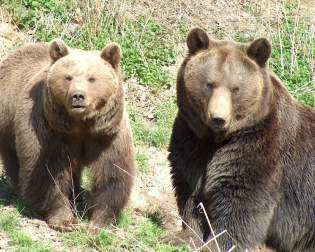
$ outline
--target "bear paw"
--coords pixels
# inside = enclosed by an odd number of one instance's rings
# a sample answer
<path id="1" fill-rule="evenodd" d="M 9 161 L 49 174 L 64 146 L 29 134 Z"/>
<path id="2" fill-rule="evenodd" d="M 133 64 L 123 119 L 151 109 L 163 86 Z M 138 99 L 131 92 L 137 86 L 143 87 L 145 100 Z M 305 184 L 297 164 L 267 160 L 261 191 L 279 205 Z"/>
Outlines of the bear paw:
<path id="1" fill-rule="evenodd" d="M 100 218 L 96 219 L 92 219 L 92 220 L 89 225 L 88 230 L 89 233 L 92 234 L 98 234 L 101 230 L 103 228 L 111 224 L 114 224 L 115 222 L 115 218 Z"/>
<path id="2" fill-rule="evenodd" d="M 66 209 L 65 207 L 63 208 L 61 208 L 54 212 L 49 214 L 47 218 L 47 222 L 49 227 L 59 231 L 72 231 L 78 225 L 78 221 L 73 215 L 72 211 L 70 209 Z"/>

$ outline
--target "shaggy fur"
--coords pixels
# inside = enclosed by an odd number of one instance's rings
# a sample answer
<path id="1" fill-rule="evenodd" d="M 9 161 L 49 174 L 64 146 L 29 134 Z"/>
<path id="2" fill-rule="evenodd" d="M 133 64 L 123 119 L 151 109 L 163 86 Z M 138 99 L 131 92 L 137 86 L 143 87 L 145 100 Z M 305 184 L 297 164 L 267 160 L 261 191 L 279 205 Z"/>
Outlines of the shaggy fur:
<path id="1" fill-rule="evenodd" d="M 264 244 L 277 251 L 285 252 L 300 251 L 315 251 L 315 111 L 300 104 L 291 96 L 281 82 L 268 68 L 266 64 L 271 52 L 271 47 L 267 39 L 259 39 L 248 45 L 224 41 L 211 41 L 205 32 L 199 29 L 195 29 L 190 32 L 187 41 L 189 52 L 178 73 L 177 86 L 177 93 L 179 112 L 175 121 L 169 149 L 169 158 L 171 165 L 171 171 L 179 212 L 184 221 L 196 231 L 206 241 L 212 237 L 204 215 L 197 208 L 199 201 L 203 203 L 216 234 L 226 229 L 231 237 L 224 235 L 218 240 L 222 251 L 227 251 L 235 243 L 238 247 L 235 251 L 251 251 L 259 245 Z M 225 102 L 232 105 L 225 118 L 227 123 L 220 131 L 212 127 L 210 103 L 223 93 L 215 91 L 222 88 L 231 94 L 225 97 Z M 212 251 L 217 251 L 212 242 Z"/>
<path id="2" fill-rule="evenodd" d="M 134 154 L 131 131 L 126 113 L 124 109 L 124 97 L 119 64 L 121 56 L 119 47 L 115 44 L 110 44 L 101 52 L 92 52 L 70 49 L 60 40 L 56 40 L 49 44 L 45 43 L 31 44 L 18 49 L 0 64 L 0 86 L 1 90 L 0 109 L 0 153 L 3 160 L 6 172 L 13 182 L 20 194 L 36 209 L 47 213 L 47 222 L 54 227 L 67 228 L 71 223 L 76 222 L 71 208 L 71 198 L 76 197 L 80 190 L 81 174 L 83 167 L 89 166 L 93 179 L 92 188 L 88 198 L 88 206 L 91 210 L 91 223 L 90 227 L 92 231 L 102 227 L 112 222 L 128 200 L 132 184 L 132 179 L 130 175 L 134 174 Z M 70 95 L 78 90 L 85 91 L 86 97 L 86 108 L 83 112 L 70 106 Z"/>

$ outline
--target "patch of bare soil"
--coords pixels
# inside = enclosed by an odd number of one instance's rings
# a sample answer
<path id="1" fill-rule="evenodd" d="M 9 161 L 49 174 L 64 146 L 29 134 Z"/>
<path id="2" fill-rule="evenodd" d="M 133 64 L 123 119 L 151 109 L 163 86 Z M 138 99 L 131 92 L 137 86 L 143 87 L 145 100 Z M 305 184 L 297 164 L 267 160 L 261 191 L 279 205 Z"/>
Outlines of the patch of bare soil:
<path id="1" fill-rule="evenodd" d="M 138 172 L 129 204 L 130 207 L 146 214 L 158 214 L 167 229 L 171 231 L 180 229 L 180 221 L 178 217 L 178 213 L 170 176 L 170 169 L 167 158 L 168 152 L 165 150 L 158 149 L 154 147 L 138 147 L 141 152 L 146 154 L 148 158 L 148 173 L 142 173 Z"/>
<path id="2" fill-rule="evenodd" d="M 0 233 L 0 252 L 2 252 L 10 250 L 12 248 L 13 248 L 11 243 L 12 243 L 9 237 L 5 234 L 1 232 Z"/>
<path id="3" fill-rule="evenodd" d="M 44 245 L 49 246 L 50 246 L 56 250 L 61 251 L 63 246 L 62 243 L 60 232 L 58 232 L 52 229 L 47 226 L 46 222 L 38 219 L 31 219 L 23 217 L 20 220 L 21 227 L 23 231 L 27 234 L 29 234 L 34 241 L 37 241 Z"/>

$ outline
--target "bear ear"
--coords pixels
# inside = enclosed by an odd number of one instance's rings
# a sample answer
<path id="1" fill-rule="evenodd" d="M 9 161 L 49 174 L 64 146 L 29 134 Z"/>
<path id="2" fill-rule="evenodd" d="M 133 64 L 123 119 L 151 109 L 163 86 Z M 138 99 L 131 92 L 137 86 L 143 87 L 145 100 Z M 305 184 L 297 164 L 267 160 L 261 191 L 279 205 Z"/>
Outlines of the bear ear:
<path id="1" fill-rule="evenodd" d="M 199 28 L 193 28 L 189 33 L 187 39 L 187 44 L 189 51 L 190 54 L 194 54 L 200 50 L 202 49 L 206 49 L 209 47 L 209 43 L 210 41 L 208 36 L 207 33 L 203 30 Z"/>
<path id="2" fill-rule="evenodd" d="M 248 48 L 247 51 L 247 55 L 251 58 L 256 61 L 256 62 L 259 66 L 263 67 L 265 66 L 267 61 L 271 55 L 271 45 L 269 41 L 265 38 L 259 38 L 251 43 Z"/>
<path id="3" fill-rule="evenodd" d="M 110 43 L 102 50 L 101 55 L 102 58 L 110 63 L 115 69 L 119 66 L 121 59 L 122 55 L 120 47 L 117 43 L 112 43 L 114 42 Z"/>
<path id="4" fill-rule="evenodd" d="M 49 51 L 50 55 L 50 56 L 54 62 L 63 57 L 69 54 L 69 50 L 66 44 L 60 39 L 55 39 L 51 42 L 50 47 Z"/>

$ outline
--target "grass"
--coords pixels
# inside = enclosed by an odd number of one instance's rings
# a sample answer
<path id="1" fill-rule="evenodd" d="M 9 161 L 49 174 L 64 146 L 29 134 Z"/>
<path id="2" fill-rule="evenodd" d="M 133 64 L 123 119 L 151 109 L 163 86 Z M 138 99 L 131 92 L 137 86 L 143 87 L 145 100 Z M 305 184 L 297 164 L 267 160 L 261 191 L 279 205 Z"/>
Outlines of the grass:
<path id="1" fill-rule="evenodd" d="M 133 109 L 129 107 L 129 116 L 134 135 L 134 137 L 136 144 L 144 144 L 160 148 L 166 147 L 169 142 L 170 137 L 173 123 L 175 117 L 177 112 L 177 106 L 174 98 L 171 98 L 159 105 L 154 111 L 154 117 L 155 121 L 153 125 L 146 122 L 143 118 L 139 117 Z"/>
<path id="2" fill-rule="evenodd" d="M 181 246 L 177 247 L 164 244 L 160 242 L 161 238 L 165 235 L 165 230 L 156 222 L 148 217 L 135 217 L 133 212 L 125 209 L 122 213 L 118 221 L 118 225 L 117 226 L 102 230 L 99 235 L 94 236 L 87 233 L 85 228 L 79 229 L 72 232 L 66 233 L 63 236 L 64 243 L 69 246 L 74 246 L 84 248 L 93 248 L 102 251 L 114 252 L 119 251 L 149 251 L 172 252 L 180 252 L 189 251 L 188 246 Z"/>
<path id="3" fill-rule="evenodd" d="M 295 5 L 289 5 L 283 22 L 278 24 L 278 30 L 277 35 L 273 37 L 273 46 L 274 50 L 271 61 L 271 65 L 276 74 L 285 82 L 290 92 L 301 102 L 311 107 L 315 107 L 315 89 L 314 80 L 312 80 L 312 74 L 311 63 L 315 57 L 315 36 L 310 32 L 311 28 L 309 23 L 304 19 L 293 13 L 294 9 L 299 7 Z"/>
<path id="4" fill-rule="evenodd" d="M 36 39 L 40 41 L 49 41 L 57 37 L 61 37 L 70 46 L 85 49 L 95 49 L 100 50 L 110 41 L 118 42 L 121 46 L 124 54 L 123 61 L 123 66 L 126 77 L 136 76 L 140 81 L 140 83 L 157 89 L 170 87 L 173 81 L 171 77 L 164 67 L 175 63 L 177 53 L 175 43 L 169 31 L 162 25 L 152 19 L 145 17 L 140 17 L 136 20 L 130 21 L 123 21 L 124 17 L 111 14 L 115 11 L 109 2 L 88 1 L 89 6 L 80 6 L 80 2 L 75 1 L 41 0 L 2 0 L 4 8 L 13 14 L 14 20 L 19 27 L 26 30 L 34 30 Z M 81 18 L 78 18 L 78 11 Z"/>
<path id="5" fill-rule="evenodd" d="M 39 242 L 35 241 L 28 235 L 24 232 L 20 230 L 20 221 L 21 215 L 33 216 L 36 215 L 27 205 L 24 201 L 19 198 L 14 191 L 8 181 L 4 176 L 0 176 L 0 190 L 1 194 L 0 201 L 0 230 L 6 233 L 16 247 L 16 251 L 49 251 L 50 249 L 46 247 Z M 10 208 L 4 207 L 8 205 L 14 205 L 15 208 Z"/>
<path id="6" fill-rule="evenodd" d="M 44 245 L 37 241 L 34 241 L 29 235 L 19 229 L 21 228 L 20 224 L 20 215 L 16 209 L 4 209 L 3 206 L 0 206 L 1 213 L 0 216 L 0 230 L 4 231 L 12 241 L 12 242 L 15 247 L 15 251 L 32 251 L 41 252 L 50 251 L 50 248 Z"/>
<path id="7" fill-rule="evenodd" d="M 285 84 L 293 95 L 302 103 L 310 107 L 315 107 L 315 87 L 312 67 L 315 57 L 315 37 L 313 32 L 312 34 L 309 20 L 299 15 L 300 7 L 297 2 L 286 5 L 282 11 L 284 15 L 283 19 L 278 19 L 276 26 L 269 31 L 272 42 L 273 50 L 269 65 Z M 254 39 L 250 34 L 242 34 L 236 33 L 234 39 L 240 42 L 248 42 Z M 253 11 L 251 8 L 249 12 Z"/>
<path id="8" fill-rule="evenodd" d="M 148 158 L 146 154 L 138 151 L 136 154 L 136 157 L 137 167 L 140 172 L 145 174 L 148 173 L 149 169 L 148 160 Z"/>

